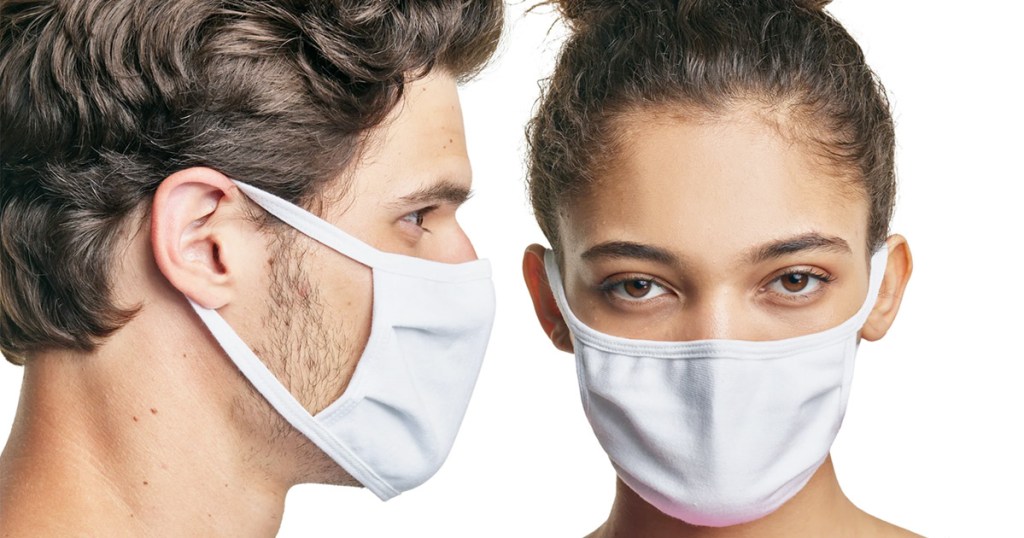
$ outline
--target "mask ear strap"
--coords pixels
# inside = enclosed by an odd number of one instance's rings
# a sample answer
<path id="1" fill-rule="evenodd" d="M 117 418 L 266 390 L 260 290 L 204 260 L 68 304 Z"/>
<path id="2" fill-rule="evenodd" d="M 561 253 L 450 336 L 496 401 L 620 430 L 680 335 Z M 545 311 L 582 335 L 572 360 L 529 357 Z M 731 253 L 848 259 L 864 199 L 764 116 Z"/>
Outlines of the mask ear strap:
<path id="1" fill-rule="evenodd" d="M 856 322 L 858 330 L 870 314 L 877 300 L 885 274 L 888 258 L 888 246 L 883 244 L 871 257 L 869 268 L 869 282 L 867 294 L 861 308 L 853 317 L 859 321 Z"/>
<path id="2" fill-rule="evenodd" d="M 309 413 L 244 342 L 241 338 L 217 311 L 200 306 L 189 299 L 189 303 L 228 356 L 256 390 L 260 392 L 277 412 L 366 487 L 383 500 L 387 500 L 399 494 L 345 446 L 341 443 Z"/>
<path id="3" fill-rule="evenodd" d="M 445 282 L 458 282 L 477 279 L 491 279 L 491 269 L 487 260 L 475 260 L 452 264 L 411 256 L 381 251 L 349 234 L 330 223 L 302 208 L 274 195 L 240 181 L 233 180 L 237 187 L 249 199 L 286 224 L 335 251 L 355 261 L 372 269 L 410 276 L 425 280 Z"/>
<path id="4" fill-rule="evenodd" d="M 548 279 L 548 282 L 559 309 L 566 320 L 573 326 L 581 325 L 579 321 L 572 312 L 568 304 L 567 297 L 564 290 L 564 286 L 557 263 L 555 253 L 550 249 L 546 249 L 544 255 L 545 268 Z"/>
<path id="5" fill-rule="evenodd" d="M 308 211 L 272 194 L 237 180 L 233 180 L 237 187 L 252 201 L 274 216 L 302 233 L 349 258 L 369 267 L 377 267 L 385 263 L 383 253 L 338 228 Z"/>
<path id="6" fill-rule="evenodd" d="M 861 307 L 854 315 L 839 326 L 827 330 L 827 332 L 841 332 L 845 330 L 854 328 L 858 329 L 863 325 L 874 306 L 884 278 L 887 264 L 888 252 L 887 246 L 883 245 L 871 257 L 869 269 L 869 283 L 867 293 Z M 562 315 L 569 325 L 578 332 L 577 336 L 586 337 L 599 334 L 578 319 L 572 312 L 565 294 L 564 286 L 554 253 L 551 249 L 545 251 L 544 261 L 549 284 Z"/>

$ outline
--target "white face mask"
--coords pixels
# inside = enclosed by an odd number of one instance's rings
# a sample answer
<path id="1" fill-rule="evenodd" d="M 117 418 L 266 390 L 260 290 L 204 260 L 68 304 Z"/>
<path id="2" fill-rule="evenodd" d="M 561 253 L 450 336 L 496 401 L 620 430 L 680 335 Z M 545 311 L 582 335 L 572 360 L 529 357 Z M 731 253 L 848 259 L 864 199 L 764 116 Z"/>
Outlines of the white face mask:
<path id="1" fill-rule="evenodd" d="M 677 342 L 635 340 L 603 334 L 583 324 L 569 309 L 554 254 L 549 250 L 544 258 L 551 288 L 573 336 L 583 408 L 598 439 L 622 481 L 651 505 L 673 517 L 695 525 L 722 527 L 752 521 L 773 512 L 802 489 L 827 456 L 842 421 L 848 398 L 859 331 L 873 308 L 883 277 L 888 253 L 884 247 L 872 257 L 868 296 L 858 312 L 840 325 L 815 334 L 773 341 L 709 340 Z"/>
<path id="2" fill-rule="evenodd" d="M 481 365 L 494 316 L 494 295 L 489 262 L 480 260 L 454 265 L 378 251 L 298 206 L 236 180 L 237 186 L 253 201 L 290 226 L 347 257 L 373 269 L 373 304 L 371 333 L 345 394 L 313 417 L 276 378 L 217 312 L 192 303 L 194 309 L 230 358 L 251 383 L 284 418 L 356 479 L 384 501 L 421 484 L 437 471 L 449 453 L 466 410 Z"/>

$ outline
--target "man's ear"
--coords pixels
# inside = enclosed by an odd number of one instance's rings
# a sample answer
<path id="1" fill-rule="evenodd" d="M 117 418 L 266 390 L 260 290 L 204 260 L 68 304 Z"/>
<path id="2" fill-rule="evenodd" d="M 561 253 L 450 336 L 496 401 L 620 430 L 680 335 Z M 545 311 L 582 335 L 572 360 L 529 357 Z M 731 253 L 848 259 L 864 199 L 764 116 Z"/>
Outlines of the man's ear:
<path id="1" fill-rule="evenodd" d="M 558 350 L 573 353 L 571 334 L 557 305 L 548 281 L 544 262 L 545 248 L 537 244 L 532 244 L 524 251 L 523 266 L 523 273 L 526 284 L 532 299 L 536 314 L 543 329 Z"/>
<path id="2" fill-rule="evenodd" d="M 871 341 L 876 341 L 886 335 L 896 316 L 902 300 L 904 292 L 912 272 L 913 266 L 912 258 L 909 246 L 905 238 L 899 235 L 892 235 L 887 239 L 888 255 L 884 278 L 874 307 L 861 331 L 862 338 Z"/>
<path id="3" fill-rule="evenodd" d="M 194 167 L 174 173 L 163 180 L 155 192 L 151 213 L 151 241 L 156 264 L 167 280 L 186 296 L 204 307 L 217 309 L 232 301 L 235 277 L 232 270 L 241 260 L 228 263 L 230 257 L 239 255 L 226 246 L 232 242 L 232 235 L 237 234 L 237 224 L 244 215 L 243 195 L 230 179 L 215 170 L 201 167 Z"/>

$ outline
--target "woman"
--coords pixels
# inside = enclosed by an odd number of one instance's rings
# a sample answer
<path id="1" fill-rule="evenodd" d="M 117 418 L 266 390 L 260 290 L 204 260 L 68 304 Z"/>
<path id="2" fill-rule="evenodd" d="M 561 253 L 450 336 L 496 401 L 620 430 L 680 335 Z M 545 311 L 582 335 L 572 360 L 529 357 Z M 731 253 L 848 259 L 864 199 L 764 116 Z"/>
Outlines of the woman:
<path id="1" fill-rule="evenodd" d="M 613 2 L 563 1 L 562 12 L 573 27 L 531 126 L 530 194 L 537 218 L 553 250 L 532 244 L 524 256 L 524 274 L 541 325 L 557 348 L 575 353 L 584 409 L 619 478 L 610 518 L 591 536 L 907 536 L 913 534 L 860 511 L 842 494 L 828 454 L 845 412 L 857 345 L 883 337 L 896 316 L 913 265 L 906 239 L 888 232 L 894 201 L 893 127 L 888 101 L 853 38 L 815 2 L 790 0 Z"/>

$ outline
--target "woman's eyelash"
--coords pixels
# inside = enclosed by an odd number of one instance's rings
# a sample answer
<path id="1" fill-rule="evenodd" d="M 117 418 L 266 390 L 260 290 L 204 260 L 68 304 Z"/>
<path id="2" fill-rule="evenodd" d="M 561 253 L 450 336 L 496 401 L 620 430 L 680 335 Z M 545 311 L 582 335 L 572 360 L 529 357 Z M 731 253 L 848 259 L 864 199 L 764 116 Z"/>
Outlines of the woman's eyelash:
<path id="1" fill-rule="evenodd" d="M 810 269 L 797 269 L 793 270 L 788 270 L 773 277 L 771 281 L 774 281 L 787 276 L 796 275 L 807 275 L 818 279 L 828 284 L 836 279 L 836 277 L 830 274 L 821 271 Z"/>
<path id="2" fill-rule="evenodd" d="M 819 295 L 824 292 L 830 284 L 836 277 L 819 269 L 811 267 L 795 267 L 787 269 L 782 273 L 774 275 L 759 291 L 789 302 L 797 301 L 801 303 Z"/>
<path id="3" fill-rule="evenodd" d="M 765 286 L 765 289 L 786 278 L 796 275 L 812 279 L 818 282 L 815 288 L 828 284 L 836 280 L 835 276 L 819 269 L 808 267 L 795 267 L 774 275 Z M 597 287 L 598 291 L 610 295 L 615 294 L 617 289 L 631 282 L 643 282 L 650 286 L 667 289 L 667 286 L 654 277 L 642 274 L 628 274 L 600 282 Z M 823 290 L 809 290 L 808 296 Z"/>

